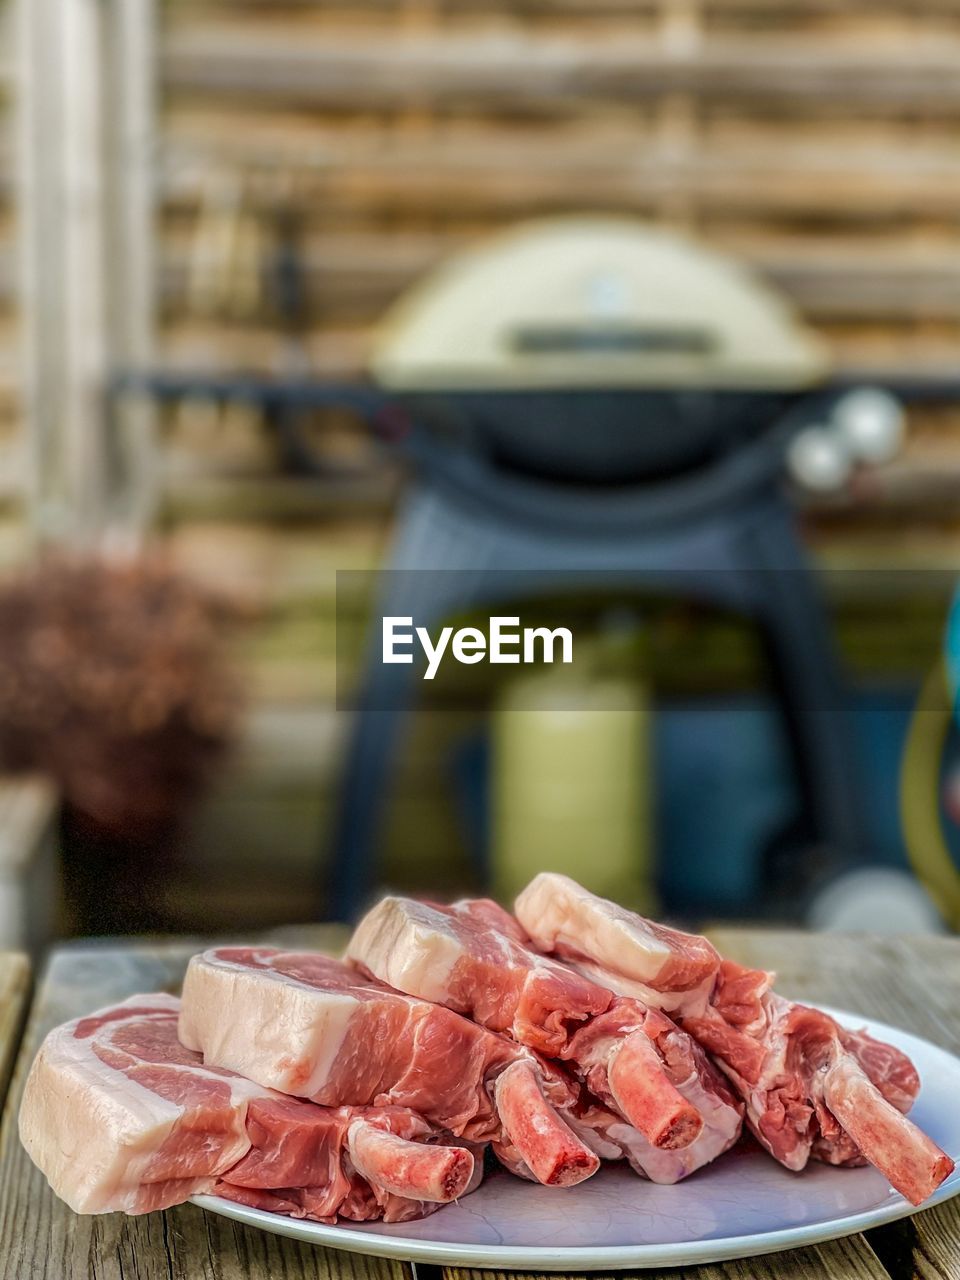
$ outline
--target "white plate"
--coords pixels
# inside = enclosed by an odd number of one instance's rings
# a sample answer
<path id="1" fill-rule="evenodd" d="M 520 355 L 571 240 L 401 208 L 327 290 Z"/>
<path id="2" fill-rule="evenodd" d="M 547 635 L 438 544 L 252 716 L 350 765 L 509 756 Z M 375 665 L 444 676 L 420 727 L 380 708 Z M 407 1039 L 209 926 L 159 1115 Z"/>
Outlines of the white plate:
<path id="1" fill-rule="evenodd" d="M 193 1198 L 202 1208 L 268 1231 L 323 1246 L 419 1262 L 495 1269 L 550 1270 L 597 1270 L 691 1265 L 761 1254 L 838 1238 L 917 1212 L 873 1168 L 839 1169 L 813 1163 L 801 1174 L 791 1174 L 757 1148 L 733 1151 L 677 1186 L 657 1186 L 633 1175 L 624 1165 L 609 1165 L 575 1189 L 550 1189 L 521 1180 L 501 1171 L 488 1176 L 480 1190 L 420 1221 L 386 1226 L 381 1223 L 330 1226 L 278 1216 L 207 1195 Z M 909 1053 L 924 1083 L 911 1117 L 952 1157 L 960 1160 L 960 1059 L 909 1033 L 838 1011 L 837 1019 L 852 1027 L 862 1027 Z M 960 1192 L 960 1171 L 954 1172 L 923 1207 L 939 1203 Z"/>

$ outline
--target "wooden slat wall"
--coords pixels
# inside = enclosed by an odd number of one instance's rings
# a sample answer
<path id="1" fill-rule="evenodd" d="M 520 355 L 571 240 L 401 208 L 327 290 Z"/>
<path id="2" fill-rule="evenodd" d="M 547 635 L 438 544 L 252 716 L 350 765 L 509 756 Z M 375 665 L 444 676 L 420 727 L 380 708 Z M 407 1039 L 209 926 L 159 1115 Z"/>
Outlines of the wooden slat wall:
<path id="1" fill-rule="evenodd" d="M 170 4 L 161 59 L 166 95 L 165 184 L 170 242 L 163 280 L 174 316 L 183 300 L 184 235 L 189 236 L 212 161 L 268 179 L 247 193 L 256 204 L 278 171 L 295 183 L 310 233 L 310 263 L 325 324 L 366 325 L 409 282 L 467 236 L 533 213 L 609 207 L 682 224 L 751 259 L 836 339 L 842 356 L 857 364 L 896 356 L 891 337 L 911 342 L 901 360 L 922 352 L 927 367 L 942 368 L 960 331 L 957 297 L 960 177 L 954 137 L 960 110 L 960 10 L 943 4 L 732 3 L 715 0 L 639 0 L 632 4 L 398 2 L 373 5 Z"/>
<path id="2" fill-rule="evenodd" d="M 24 543 L 23 499 L 26 474 L 25 445 L 20 417 L 21 403 L 19 392 L 19 333 L 16 315 L 17 270 L 13 178 L 14 132 L 13 96 L 13 65 L 15 33 L 10 3 L 0 6 L 0 568 L 21 556 Z"/>
<path id="3" fill-rule="evenodd" d="M 399 293 L 448 253 L 478 234 L 535 214 L 609 208 L 684 227 L 743 257 L 785 292 L 828 339 L 845 369 L 938 374 L 954 370 L 960 333 L 960 164 L 955 141 L 960 118 L 960 6 L 940 0 L 516 0 L 365 0 L 361 3 L 166 0 L 159 54 L 163 90 L 161 287 L 165 360 L 177 367 L 283 367 L 290 349 L 255 278 L 268 210 L 286 201 L 299 211 L 309 287 L 306 350 L 313 369 L 348 378 L 361 368 L 372 323 Z M 926 507 L 929 482 L 959 479 L 960 417 L 948 409 L 918 415 L 908 465 L 870 491 L 869 508 Z M 249 280 L 227 287 L 216 279 L 225 261 L 246 262 Z"/>
<path id="4" fill-rule="evenodd" d="M 319 372 L 351 377 L 362 365 L 370 325 L 394 297 L 434 263 L 478 233 L 533 214 L 603 207 L 679 224 L 746 258 L 787 293 L 828 337 L 847 368 L 952 372 L 960 335 L 960 169 L 955 141 L 960 115 L 960 7 L 946 0 L 508 0 L 283 0 L 167 0 L 161 7 L 160 77 L 163 90 L 161 292 L 165 326 L 165 358 L 173 365 L 274 368 L 284 360 L 285 342 L 257 289 L 227 303 L 202 299 L 203 222 L 224 200 L 263 210 L 289 198 L 302 211 L 310 293 L 309 357 Z M 0 23 L 0 453 L 0 490 L 7 499 L 20 493 L 14 243 L 9 122 L 10 13 Z M 953 414 L 929 415 L 908 469 L 870 496 L 873 504 L 914 507 L 936 477 L 957 480 L 957 426 Z M 272 460 L 249 428 L 243 436 L 257 467 Z M 256 261 L 256 232 L 246 234 L 246 262 Z"/>
<path id="5" fill-rule="evenodd" d="M 847 369 L 952 373 L 960 340 L 960 5 L 951 0 L 168 0 L 161 10 L 160 253 L 162 357 L 174 368 L 279 370 L 300 360 L 257 282 L 270 211 L 288 202 L 300 217 L 309 293 L 303 346 L 311 369 L 334 379 L 360 372 L 373 322 L 412 280 L 470 239 L 523 217 L 610 209 L 677 226 L 743 256 L 794 299 Z M 336 782 L 340 740 L 327 732 L 332 685 L 333 567 L 376 565 L 395 492 L 389 484 L 355 487 L 281 478 L 263 426 L 241 409 L 223 415 L 196 403 L 171 414 L 166 425 L 169 544 L 180 563 L 220 584 L 226 576 L 266 604 L 267 618 L 245 654 L 261 719 L 252 720 L 243 784 L 230 779 L 195 837 L 197 867 L 241 846 L 255 862 L 267 827 L 289 859 L 286 882 L 309 885 Z M 831 563 L 956 565 L 959 544 L 960 414 L 947 405 L 913 413 L 907 454 L 897 465 L 866 477 L 855 493 L 810 515 L 810 537 Z M 466 873 L 443 760 L 449 736 L 416 740 L 407 756 L 387 840 L 393 866 L 407 874 L 413 830 L 424 884 Z M 291 740 L 309 742 L 303 776 L 273 777 L 264 766 L 274 714 Z"/>

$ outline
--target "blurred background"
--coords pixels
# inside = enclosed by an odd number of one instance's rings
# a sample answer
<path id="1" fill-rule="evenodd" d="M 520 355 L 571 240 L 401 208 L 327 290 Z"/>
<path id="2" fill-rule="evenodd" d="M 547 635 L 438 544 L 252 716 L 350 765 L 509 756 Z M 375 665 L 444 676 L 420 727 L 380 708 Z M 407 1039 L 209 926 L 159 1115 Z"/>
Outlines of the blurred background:
<path id="1" fill-rule="evenodd" d="M 815 927 L 952 928 L 960 917 L 960 758 L 951 717 L 960 626 L 948 627 L 960 549 L 960 8 L 947 0 L 11 0 L 3 6 L 0 166 L 0 942 L 38 945 L 58 934 L 237 931 L 355 913 L 380 885 L 439 895 L 511 891 L 545 866 L 677 920 L 774 919 Z M 542 673 L 452 676 L 443 689 L 383 688 L 362 659 L 367 629 L 402 583 L 430 617 L 484 615 L 504 600 L 538 619 L 575 619 L 589 658 L 567 683 Z"/>

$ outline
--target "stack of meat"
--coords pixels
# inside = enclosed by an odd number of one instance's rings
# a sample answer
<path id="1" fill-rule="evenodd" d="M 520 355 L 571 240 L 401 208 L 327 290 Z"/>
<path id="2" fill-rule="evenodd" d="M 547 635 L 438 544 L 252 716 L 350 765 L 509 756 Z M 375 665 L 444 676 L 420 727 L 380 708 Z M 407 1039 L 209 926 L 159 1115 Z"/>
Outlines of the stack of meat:
<path id="1" fill-rule="evenodd" d="M 540 1056 L 429 1001 L 411 998 L 322 955 L 233 948 L 193 957 L 180 1001 L 165 995 L 138 996 L 53 1030 L 46 1039 L 28 1075 L 19 1119 L 21 1140 L 54 1189 L 76 1212 L 147 1212 L 210 1192 L 260 1208 L 318 1220 L 402 1220 L 423 1215 L 476 1188 L 488 1143 L 508 1168 L 548 1185 L 570 1186 L 595 1172 L 600 1160 L 562 1117 L 577 1103 L 577 1087 L 569 1075 Z"/>
<path id="2" fill-rule="evenodd" d="M 791 1003 L 771 991 L 772 975 L 725 962 L 706 940 L 652 924 L 556 875 L 541 875 L 519 896 L 514 917 L 490 901 L 464 901 L 449 907 L 386 897 L 361 921 L 341 962 L 313 953 L 223 947 L 192 958 L 180 1001 L 161 995 L 138 997 L 57 1029 L 46 1040 L 28 1078 L 20 1118 L 21 1139 L 58 1194 L 79 1212 L 146 1212 L 205 1191 L 279 1213 L 322 1220 L 403 1220 L 432 1211 L 478 1186 L 487 1151 L 515 1174 L 556 1188 L 570 1188 L 596 1172 L 602 1160 L 626 1161 L 644 1179 L 674 1184 L 736 1144 L 744 1120 L 769 1153 L 795 1171 L 814 1158 L 834 1164 L 873 1163 L 908 1199 L 920 1204 L 952 1170 L 952 1161 L 905 1117 L 920 1087 L 916 1071 L 899 1050 L 842 1028 L 824 1013 Z"/>
<path id="3" fill-rule="evenodd" d="M 668 1012 L 709 1052 L 745 1105 L 748 1127 L 768 1152 L 786 1167 L 799 1172 L 811 1158 L 835 1165 L 873 1164 L 914 1205 L 928 1198 L 953 1170 L 953 1161 L 906 1117 L 920 1089 L 919 1076 L 906 1054 L 861 1032 L 849 1032 L 824 1012 L 786 1000 L 771 990 L 774 974 L 744 967 L 720 957 L 706 939 L 658 926 L 591 894 L 565 876 L 540 874 L 515 902 L 516 916 L 537 946 L 561 956 L 576 970 L 616 991 Z"/>
<path id="4" fill-rule="evenodd" d="M 169 995 L 134 996 L 116 1006 L 59 1027 L 47 1037 L 28 1077 L 20 1114 L 21 1139 L 58 1194 L 78 1213 L 121 1211 L 134 1214 L 170 1206 L 205 1191 L 254 1206 L 321 1220 L 383 1218 L 392 1222 L 414 1217 L 468 1190 L 478 1176 L 471 1149 L 449 1144 L 446 1136 L 410 1108 L 346 1106 L 325 1108 L 282 1096 L 232 1072 L 207 1065 L 178 1039 L 179 1002 Z"/>
<path id="5" fill-rule="evenodd" d="M 567 1119 L 599 1157 L 628 1159 L 637 1172 L 657 1182 L 674 1183 L 728 1149 L 740 1135 L 743 1107 L 700 1045 L 665 1014 L 644 1000 L 615 994 L 609 986 L 535 950 L 519 922 L 491 901 L 466 901 L 447 907 L 386 897 L 363 919 L 347 948 L 348 961 L 399 990 L 431 999 L 571 1070 L 579 1086 L 579 1096 Z"/>

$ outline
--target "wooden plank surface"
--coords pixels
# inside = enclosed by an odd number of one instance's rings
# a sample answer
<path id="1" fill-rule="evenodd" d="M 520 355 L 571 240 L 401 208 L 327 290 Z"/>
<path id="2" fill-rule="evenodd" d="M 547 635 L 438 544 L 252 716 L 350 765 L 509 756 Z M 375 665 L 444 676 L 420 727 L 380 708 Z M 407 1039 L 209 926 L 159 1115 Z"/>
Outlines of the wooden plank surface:
<path id="1" fill-rule="evenodd" d="M 426 94 L 433 104 L 470 105 L 480 101 L 500 109 L 568 112 L 577 101 L 644 102 L 671 92 L 695 92 L 698 96 L 823 104 L 840 102 L 895 116 L 912 107 L 934 115 L 954 115 L 960 107 L 960 82 L 955 74 L 960 42 L 948 36 L 934 42 L 908 39 L 892 47 L 791 39 L 719 40 L 666 51 L 659 37 L 636 38 L 628 31 L 580 42 L 567 36 L 532 38 L 515 30 L 442 33 L 420 30 L 397 39 L 397 33 L 353 29 L 323 31 L 323 37 L 309 42 L 299 30 L 289 34 L 266 23 L 245 28 L 226 22 L 208 22 L 188 32 L 172 30 L 162 40 L 160 67 L 165 91 L 229 93 L 343 111 L 356 108 L 397 109 Z"/>
<path id="2" fill-rule="evenodd" d="M 737 215 L 776 227 L 792 218 L 831 218 L 837 227 L 862 227 L 899 217 L 907 224 L 952 217 L 958 205 L 958 163 L 947 138 L 934 146 L 925 141 L 880 144 L 809 142 L 786 127 L 747 135 L 742 141 L 710 135 L 681 153 L 663 146 L 638 120 L 633 131 L 601 125 L 541 126 L 452 125 L 437 134 L 391 136 L 386 128 L 333 128 L 320 117 L 315 133 L 297 134 L 298 117 L 283 113 L 270 129 L 270 118 L 223 112 L 218 116 L 181 112 L 168 116 L 166 150 L 160 181 L 166 207 L 181 220 L 189 217 L 203 196 L 203 162 L 213 156 L 238 167 L 268 164 L 272 153 L 296 169 L 304 214 L 316 221 L 354 223 L 393 215 L 441 225 L 460 222 L 470 228 L 527 216 L 586 207 L 644 215 L 665 198 L 682 196 L 695 202 L 705 218 L 715 219 L 722 238 L 724 222 Z M 263 207 L 265 200 L 255 189 L 247 198 L 248 206 Z M 593 200 L 585 201 L 582 183 L 589 182 Z M 832 234 L 818 237 L 826 247 L 835 241 Z M 903 255 L 907 260 L 911 247 L 905 235 Z"/>
<path id="3" fill-rule="evenodd" d="M 796 999 L 830 1004 L 905 1028 L 955 1053 L 960 1053 L 960 940 L 919 937 L 863 938 L 835 935 L 827 937 L 794 932 L 721 929 L 709 934 L 721 952 L 740 962 L 778 971 L 777 989 Z M 896 1280 L 917 1276 L 927 1280 L 960 1280 L 960 1206 L 955 1200 L 868 1235 L 869 1240 Z"/>
<path id="4" fill-rule="evenodd" d="M 307 287 L 299 337 L 315 375 L 348 381 L 364 372 L 373 326 L 387 305 L 458 245 L 517 219 L 599 208 L 693 231 L 722 252 L 740 255 L 786 296 L 825 339 L 840 368 L 857 376 L 951 377 L 960 333 L 957 260 L 960 175 L 956 145 L 960 8 L 950 0 L 551 0 L 334 0 L 324 5 L 298 0 L 184 0 L 163 7 L 157 71 L 164 86 L 158 143 L 158 289 L 162 310 L 159 360 L 167 370 L 281 369 L 290 335 L 277 331 L 268 270 L 278 207 L 294 212 Z M 956 436 L 946 443 L 947 466 L 902 457 L 875 480 L 870 472 L 844 500 L 856 521 L 904 518 L 950 553 L 952 532 L 941 532 L 956 484 Z M 209 490 L 181 494 L 181 479 L 162 473 L 169 520 L 192 519 Z M 237 470 L 224 432 L 204 458 L 229 487 Z M 222 187 L 245 230 L 236 236 L 215 236 Z M 197 304 L 206 272 L 225 298 L 242 294 L 245 303 Z M 216 241 L 228 248 L 219 261 L 203 249 Z M 177 436 L 180 457 L 201 447 Z M 250 289 L 232 288 L 246 272 Z"/>
<path id="5" fill-rule="evenodd" d="M 750 19 L 773 12 L 777 17 L 804 16 L 869 15 L 903 11 L 908 0 L 804 0 L 790 4 L 782 0 L 698 0 L 699 7 L 707 14 L 731 14 Z M 635 17 L 649 12 L 659 12 L 665 0 L 523 0 L 519 7 L 525 15 L 585 14 L 592 18 L 597 14 Z M 333 0 L 327 7 L 334 13 L 378 12 L 392 14 L 402 9 L 410 0 Z M 288 16 L 302 10 L 313 15 L 318 7 L 314 0 L 229 0 L 235 9 L 255 13 L 272 7 L 281 8 Z M 440 0 L 436 8 L 452 13 L 502 13 L 503 0 Z M 911 0 L 913 10 L 926 16 L 942 15 L 956 17 L 956 0 Z M 196 4 L 198 0 L 170 0 L 170 9 L 175 13 Z"/>
<path id="6" fill-rule="evenodd" d="M 29 964 L 25 956 L 15 952 L 0 953 L 0 1100 L 4 1099 L 19 1044 L 26 1004 L 29 993 Z"/>
<path id="7" fill-rule="evenodd" d="M 960 296 L 960 241 L 949 241 L 945 249 L 904 257 L 900 245 L 853 253 L 845 241 L 835 248 L 810 247 L 802 241 L 786 239 L 777 246 L 741 244 L 741 258 L 785 293 L 810 317 L 911 316 L 955 318 Z M 352 320 L 372 323 L 399 294 L 468 242 L 463 235 L 391 235 L 378 231 L 318 234 L 307 246 L 302 263 L 308 304 L 315 319 L 332 312 Z M 192 247 L 182 239 L 169 244 L 161 260 L 161 285 L 165 306 L 172 311 L 187 308 L 191 285 Z M 150 362 L 142 361 L 132 367 L 147 367 Z"/>
<path id="8" fill-rule="evenodd" d="M 40 775 L 18 774 L 0 778 L 0 946 L 36 954 L 49 943 L 54 932 L 59 901 L 59 796 L 52 780 Z"/>
<path id="9" fill-rule="evenodd" d="M 617 1276 L 633 1275 L 639 1280 L 713 1280 L 890 1280 L 889 1274 L 863 1237 L 851 1237 L 847 1239 L 805 1249 L 669 1272 L 618 1272 Z M 442 1268 L 444 1280 L 552 1280 L 548 1275 L 515 1277 L 509 1273 L 453 1268 Z M 587 1274 L 565 1274 L 565 1280 L 591 1280 Z"/>

